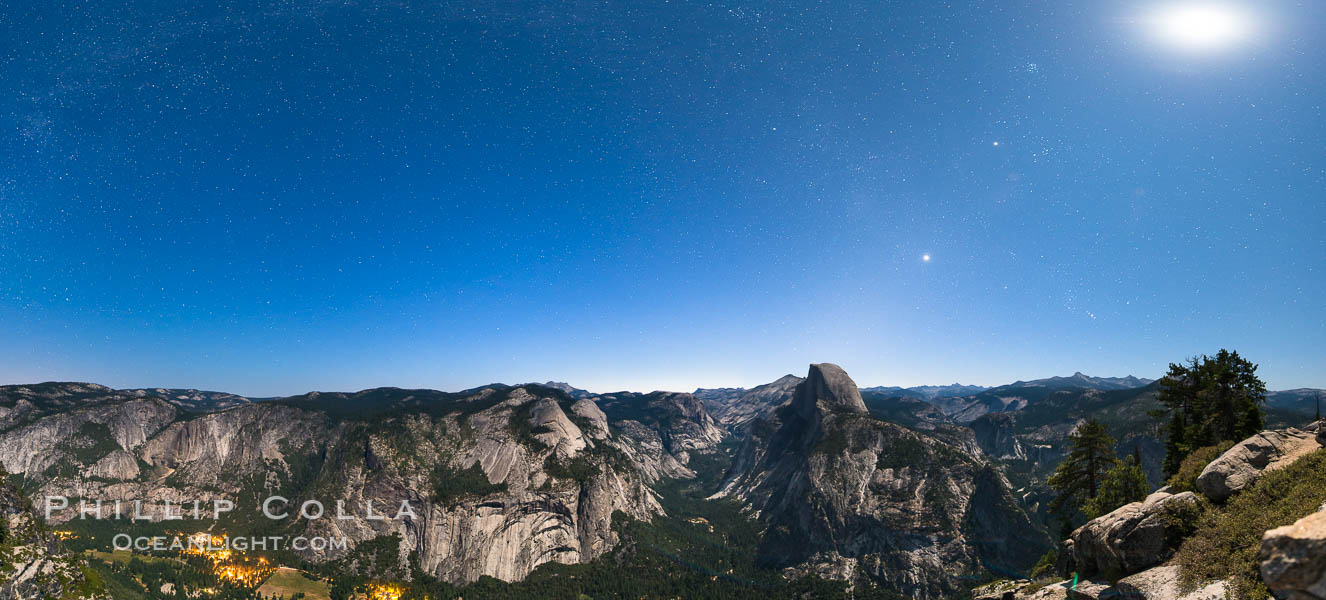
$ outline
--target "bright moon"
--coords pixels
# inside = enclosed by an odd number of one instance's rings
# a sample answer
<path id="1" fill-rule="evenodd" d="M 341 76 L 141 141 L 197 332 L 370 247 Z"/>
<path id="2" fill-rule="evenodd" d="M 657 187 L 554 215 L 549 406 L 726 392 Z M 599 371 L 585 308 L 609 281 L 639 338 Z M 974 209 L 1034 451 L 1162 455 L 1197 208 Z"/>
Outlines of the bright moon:
<path id="1" fill-rule="evenodd" d="M 922 259 L 922 261 L 927 262 L 931 261 L 931 256 L 928 254 L 923 254 Z"/>
<path id="2" fill-rule="evenodd" d="M 1164 6 L 1150 20 L 1157 37 L 1163 42 L 1193 51 L 1214 51 L 1231 45 L 1247 37 L 1253 29 L 1253 16 L 1234 6 L 1216 3 L 1193 3 Z"/>

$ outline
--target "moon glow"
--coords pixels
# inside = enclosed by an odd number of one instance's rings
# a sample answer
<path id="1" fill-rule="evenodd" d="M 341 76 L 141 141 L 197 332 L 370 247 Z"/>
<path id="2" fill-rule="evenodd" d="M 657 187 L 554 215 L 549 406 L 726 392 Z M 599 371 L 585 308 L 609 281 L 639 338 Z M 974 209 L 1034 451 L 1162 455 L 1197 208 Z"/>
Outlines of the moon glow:
<path id="1" fill-rule="evenodd" d="M 1190 2 L 1164 6 L 1155 12 L 1149 21 L 1155 37 L 1161 42 L 1192 52 L 1212 52 L 1230 47 L 1250 36 L 1255 28 L 1255 16 L 1233 5 L 1209 2 Z"/>

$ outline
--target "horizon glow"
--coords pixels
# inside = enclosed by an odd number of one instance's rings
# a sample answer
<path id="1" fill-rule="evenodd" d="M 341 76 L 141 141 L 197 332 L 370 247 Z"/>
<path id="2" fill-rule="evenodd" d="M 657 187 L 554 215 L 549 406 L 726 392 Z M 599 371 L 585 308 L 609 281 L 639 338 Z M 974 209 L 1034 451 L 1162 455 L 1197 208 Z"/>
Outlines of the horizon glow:
<path id="1" fill-rule="evenodd" d="M 0 19 L 7 59 L 0 71 L 0 157 L 0 382 L 90 381 L 118 388 L 195 388 L 259 397 L 386 386 L 459 390 L 496 382 L 564 381 L 593 391 L 752 387 L 823 361 L 839 364 L 861 385 L 915 386 L 951 381 L 992 385 L 1073 373 L 1155 378 L 1172 362 L 1229 348 L 1252 360 L 1271 389 L 1326 387 L 1326 153 L 1326 2 L 1043 3 L 1024 0 L 954 3 L 701 2 L 574 4 L 543 10 L 536 4 L 345 3 L 238 0 L 225 6 L 22 3 Z"/>

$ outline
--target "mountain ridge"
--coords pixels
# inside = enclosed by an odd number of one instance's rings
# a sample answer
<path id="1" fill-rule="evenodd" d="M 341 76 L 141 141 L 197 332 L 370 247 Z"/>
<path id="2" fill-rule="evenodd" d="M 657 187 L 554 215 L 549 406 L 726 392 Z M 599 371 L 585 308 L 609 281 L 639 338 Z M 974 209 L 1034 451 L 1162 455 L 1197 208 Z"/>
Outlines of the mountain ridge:
<path id="1" fill-rule="evenodd" d="M 117 390 L 96 384 L 51 382 L 0 387 L 0 463 L 31 491 L 91 499 L 141 497 L 155 502 L 209 492 L 239 499 L 277 492 L 294 499 L 321 497 L 391 506 L 403 500 L 421 503 L 418 518 L 406 524 L 321 521 L 288 532 L 351 539 L 349 551 L 305 553 L 308 569 L 348 569 L 387 579 L 407 577 L 413 565 L 439 580 L 463 585 L 483 577 L 521 581 L 543 565 L 584 565 L 632 548 L 621 524 L 686 518 L 664 510 L 659 490 L 689 488 L 699 501 L 734 502 L 761 528 L 756 547 L 759 564 L 792 581 L 819 577 L 926 598 L 943 598 L 961 587 L 960 577 L 1023 572 L 1047 542 L 1044 478 L 1062 456 L 1068 434 L 1087 416 L 1097 416 L 1118 434 L 1117 454 L 1138 453 L 1155 484 L 1162 450 L 1146 412 L 1157 405 L 1156 385 L 1125 387 L 1143 380 L 1076 375 L 991 388 L 967 397 L 922 399 L 858 386 L 832 363 L 816 363 L 803 378 L 791 374 L 757 387 L 597 394 L 562 384 L 487 385 L 458 392 L 382 387 L 350 392 L 315 392 L 277 398 L 246 399 L 222 392 L 164 388 Z M 1272 422 L 1299 418 L 1314 389 L 1273 392 Z M 358 548 L 372 548 L 389 536 L 400 536 L 396 563 L 365 562 Z M 222 525 L 239 533 L 254 525 L 237 519 Z"/>

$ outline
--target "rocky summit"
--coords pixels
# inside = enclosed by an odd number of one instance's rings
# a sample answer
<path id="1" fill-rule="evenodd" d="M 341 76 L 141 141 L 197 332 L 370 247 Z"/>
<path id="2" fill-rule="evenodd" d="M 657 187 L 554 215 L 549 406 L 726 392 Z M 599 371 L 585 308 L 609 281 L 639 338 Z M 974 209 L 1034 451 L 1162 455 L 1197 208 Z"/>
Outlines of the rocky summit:
<path id="1" fill-rule="evenodd" d="M 344 540 L 345 544 L 302 548 L 272 557 L 315 579 L 355 583 L 328 596 L 340 600 L 409 583 L 418 597 L 531 597 L 595 582 L 596 597 L 645 596 L 665 577 L 676 595 L 719 592 L 728 597 L 905 597 L 921 600 L 968 597 L 1014 599 L 1092 597 L 1213 599 L 1243 592 L 1246 581 L 1186 576 L 1184 545 L 1256 498 L 1268 498 L 1319 460 L 1326 435 L 1320 423 L 1267 430 L 1211 455 L 1191 472 L 1189 489 L 1163 488 L 1083 523 L 1055 545 L 1042 480 L 1064 454 L 1065 440 L 1083 420 L 1062 414 L 1065 407 L 1089 407 L 1127 426 L 1154 401 L 1154 388 L 1083 376 L 981 390 L 968 399 L 906 397 L 889 388 L 861 389 L 841 366 L 818 362 L 801 377 L 790 375 L 751 389 L 593 393 L 563 383 L 484 386 L 462 392 L 385 388 L 254 400 L 220 392 L 158 388 L 117 390 L 93 384 L 57 383 L 0 387 L 0 464 L 11 475 L 1 481 L 0 508 L 6 518 L 0 545 L 0 598 L 97 598 L 106 595 L 98 585 L 125 574 L 163 594 L 149 563 L 106 562 L 106 532 L 161 530 L 163 519 L 198 500 L 217 513 L 214 521 L 180 523 L 185 531 Z M 1295 505 L 1284 521 L 1255 532 L 1261 583 L 1285 598 L 1322 600 L 1321 518 Z M 150 525 L 80 520 L 80 509 L 130 504 Z M 1145 466 L 1155 448 L 1136 436 L 1119 445 Z M 273 496 L 290 517 L 264 519 L 259 503 Z M 46 516 L 23 496 L 66 498 Z M 970 420 L 944 406 L 991 407 Z M 299 512 L 310 505 L 334 516 L 318 519 Z"/>
<path id="2" fill-rule="evenodd" d="M 1049 544 L 1014 500 L 1004 476 L 977 453 L 906 428 L 870 417 L 855 383 L 835 364 L 814 364 L 788 401 L 754 423 L 717 496 L 736 498 L 767 527 L 761 554 L 772 565 L 797 573 L 810 573 L 903 590 L 918 598 L 945 598 L 961 588 L 961 578 L 995 564 L 1010 571 L 1028 568 Z"/>

